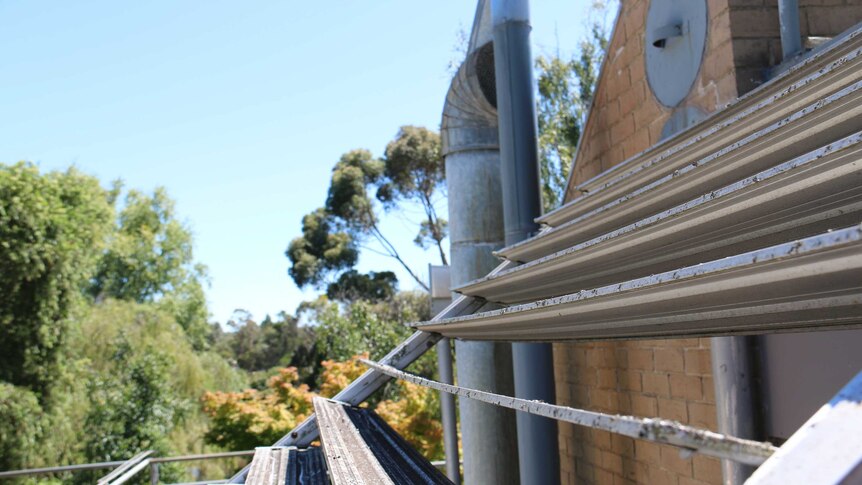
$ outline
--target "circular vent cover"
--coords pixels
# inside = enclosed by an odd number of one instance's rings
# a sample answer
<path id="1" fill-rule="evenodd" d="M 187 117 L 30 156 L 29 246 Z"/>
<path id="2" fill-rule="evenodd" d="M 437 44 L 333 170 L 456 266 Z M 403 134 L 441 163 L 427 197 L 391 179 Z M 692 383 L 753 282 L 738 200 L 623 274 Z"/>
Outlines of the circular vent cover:
<path id="1" fill-rule="evenodd" d="M 707 7 L 706 0 L 651 0 L 647 16 L 645 36 L 645 59 L 648 82 L 653 93 L 662 104 L 669 107 L 676 106 L 687 96 L 696 78 L 702 60 L 707 34 Z"/>

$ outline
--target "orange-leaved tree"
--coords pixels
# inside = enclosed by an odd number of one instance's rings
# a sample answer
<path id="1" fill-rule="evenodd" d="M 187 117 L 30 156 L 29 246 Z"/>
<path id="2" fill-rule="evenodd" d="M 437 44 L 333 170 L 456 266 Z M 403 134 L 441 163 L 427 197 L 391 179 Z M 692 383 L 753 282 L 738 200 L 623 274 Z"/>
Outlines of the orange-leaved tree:
<path id="1" fill-rule="evenodd" d="M 345 362 L 329 360 L 320 363 L 324 369 L 321 377 L 322 383 L 318 393 L 313 393 L 306 384 L 298 384 L 299 378 L 296 369 L 291 367 L 279 369 L 277 374 L 268 380 L 266 390 L 251 389 L 240 392 L 208 392 L 202 398 L 204 411 L 213 420 L 206 437 L 209 442 L 236 450 L 247 449 L 271 444 L 287 433 L 313 412 L 312 400 L 314 396 L 333 397 L 367 369 L 355 359 L 359 357 L 368 358 L 366 353 Z M 407 382 L 398 382 L 395 397 L 378 402 L 375 410 L 390 426 L 429 459 L 439 459 L 443 457 L 442 438 L 442 427 L 434 412 L 438 407 L 436 392 Z"/>

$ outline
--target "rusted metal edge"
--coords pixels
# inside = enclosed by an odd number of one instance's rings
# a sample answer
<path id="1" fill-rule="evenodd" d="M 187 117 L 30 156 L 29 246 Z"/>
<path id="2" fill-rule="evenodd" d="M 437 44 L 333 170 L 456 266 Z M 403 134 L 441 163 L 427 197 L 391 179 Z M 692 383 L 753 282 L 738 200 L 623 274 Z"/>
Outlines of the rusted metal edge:
<path id="1" fill-rule="evenodd" d="M 685 155 L 687 150 L 715 139 L 715 143 L 727 143 L 760 128 L 771 119 L 786 116 L 787 109 L 768 110 L 788 98 L 789 110 L 797 109 L 794 104 L 800 101 L 801 92 L 806 88 L 817 86 L 824 92 L 808 96 L 808 104 L 819 97 L 828 95 L 841 85 L 828 77 L 848 72 L 852 74 L 849 82 L 857 81 L 862 72 L 859 65 L 862 60 L 862 48 L 858 47 L 845 55 L 738 113 L 723 110 L 688 130 L 653 147 L 619 164 L 578 186 L 582 194 L 560 207 L 536 219 L 542 224 L 557 226 L 588 210 L 584 207 L 596 204 L 595 200 L 606 196 L 605 191 L 624 182 L 628 183 L 635 177 L 645 178 L 650 173 L 661 170 L 679 157 L 678 163 L 682 164 L 701 155 L 696 153 Z M 765 112 L 761 120 L 748 119 L 758 115 L 761 111 Z M 730 128 L 727 137 L 719 133 Z M 852 36 L 856 40 L 862 40 L 860 36 Z"/>
<path id="2" fill-rule="evenodd" d="M 527 299 L 514 297 L 515 293 L 533 295 L 532 299 L 557 296 L 562 293 L 548 294 L 544 287 L 568 289 L 565 293 L 584 288 L 591 281 L 606 280 L 621 272 L 629 273 L 647 265 L 652 273 L 657 272 L 652 260 L 659 259 L 664 267 L 661 271 L 684 265 L 673 263 L 681 258 L 693 258 L 703 251 L 722 246 L 733 249 L 741 243 L 816 222 L 822 225 L 838 217 L 846 219 L 861 208 L 862 194 L 859 182 L 862 159 L 858 152 L 862 146 L 862 131 L 784 163 L 629 225 L 507 270 L 472 281 L 453 290 L 467 295 L 505 303 Z M 794 209 L 789 221 L 776 216 L 774 203 L 771 207 L 765 203 L 779 197 Z M 724 222 L 720 231 L 715 222 L 746 209 L 746 220 L 740 221 L 740 231 Z M 674 241 L 655 250 L 655 259 L 643 249 L 645 244 L 653 243 L 657 236 Z M 615 249 L 608 249 L 602 263 L 584 254 L 589 250 L 594 255 L 598 245 L 612 243 Z M 831 205 L 821 202 L 837 198 Z M 602 266 L 601 274 L 597 274 L 596 266 Z M 819 190 L 805 191 L 811 185 Z M 745 250 L 758 248 L 750 245 Z M 564 271 L 573 277 L 563 276 Z"/>
<path id="3" fill-rule="evenodd" d="M 854 118 L 851 114 L 861 110 L 862 81 L 858 81 L 804 108 L 701 159 L 697 160 L 638 187 L 545 232 L 534 237 L 501 249 L 494 254 L 510 260 L 525 262 L 554 251 L 544 250 L 546 246 L 552 247 L 574 230 L 585 231 L 588 224 L 595 227 L 594 232 L 614 225 L 618 227 L 634 221 L 613 219 L 611 215 L 623 211 L 623 216 L 640 208 L 636 205 L 649 197 L 656 199 L 657 190 L 661 190 L 662 197 L 652 201 L 650 208 L 657 205 L 666 207 L 685 202 L 690 197 L 689 192 L 700 193 L 719 188 L 712 179 L 717 178 L 722 185 L 733 180 L 722 181 L 737 173 L 737 179 L 763 169 L 767 156 L 801 143 L 799 139 L 791 140 L 786 137 L 764 148 L 759 146 L 767 137 L 776 136 L 784 129 L 795 129 L 799 133 L 796 137 L 815 141 L 815 136 L 826 137 L 835 123 L 851 123 Z M 851 133 L 837 133 L 834 139 Z M 733 158 L 732 168 L 727 160 Z M 804 124 L 806 130 L 796 124 Z M 852 109 L 844 111 L 849 104 Z M 744 173 L 750 165 L 752 170 Z M 698 181 L 692 180 L 697 175 Z"/>
<path id="4" fill-rule="evenodd" d="M 733 437 L 659 418 L 640 418 L 631 416 L 615 415 L 528 400 L 441 383 L 404 372 L 389 366 L 364 359 L 359 360 L 366 365 L 387 375 L 425 387 L 467 398 L 511 409 L 643 440 L 676 446 L 688 451 L 747 464 L 756 465 L 762 463 L 778 449 L 771 444 Z"/>
<path id="5" fill-rule="evenodd" d="M 689 336 L 797 330 L 813 327 L 857 325 L 862 322 L 862 227 L 858 225 L 701 264 L 562 296 L 439 321 L 414 324 L 414 328 L 438 332 L 448 337 L 488 340 L 528 341 Z"/>

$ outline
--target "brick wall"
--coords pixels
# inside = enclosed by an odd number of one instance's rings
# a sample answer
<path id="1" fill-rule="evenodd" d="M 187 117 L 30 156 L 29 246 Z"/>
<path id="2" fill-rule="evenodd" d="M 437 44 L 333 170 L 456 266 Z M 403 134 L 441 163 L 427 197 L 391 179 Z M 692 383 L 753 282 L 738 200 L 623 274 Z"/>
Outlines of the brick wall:
<path id="1" fill-rule="evenodd" d="M 710 429 L 716 429 L 716 419 L 708 339 L 652 340 L 554 345 L 557 400 L 560 404 L 599 411 L 649 417 L 659 416 Z M 672 112 L 653 97 L 646 78 L 644 62 L 644 27 L 648 0 L 623 0 L 606 61 L 576 160 L 571 189 L 578 184 L 657 143 L 664 125 Z M 701 456 L 682 458 L 677 449 L 560 423 L 561 483 L 632 484 L 676 484 L 681 485 L 720 484 L 721 476 L 718 460 Z M 690 93 L 680 106 L 695 106 L 706 112 L 714 111 L 737 97 L 728 0 L 710 0 L 708 4 L 710 21 L 704 62 Z"/>
<path id="2" fill-rule="evenodd" d="M 653 96 L 646 77 L 644 61 L 644 27 L 648 4 L 648 0 L 623 0 L 608 51 L 608 57 L 599 81 L 576 161 L 570 189 L 618 163 L 650 147 L 659 141 L 662 130 L 672 111 L 661 105 Z M 708 0 L 708 10 L 710 18 L 707 44 L 701 69 L 689 95 L 679 106 L 695 106 L 708 113 L 728 103 L 737 96 L 730 28 L 728 0 Z M 573 198 L 571 191 L 566 198 Z"/>
<path id="3" fill-rule="evenodd" d="M 584 344 L 557 344 L 554 349 L 555 367 L 557 374 L 557 401 L 561 404 L 598 411 L 649 417 L 657 416 L 712 429 L 717 426 L 710 364 L 708 339 L 683 339 L 679 340 L 631 341 L 615 343 L 603 342 Z M 631 484 L 671 484 L 688 485 L 719 484 L 722 479 L 718 460 L 701 456 L 682 458 L 677 448 L 655 444 L 560 422 L 561 472 L 562 483 Z"/>
<path id="4" fill-rule="evenodd" d="M 782 61 L 782 51 L 780 39 L 777 0 L 729 0 L 731 12 L 729 17 L 733 40 L 733 48 L 737 73 L 737 88 L 740 94 L 745 93 L 763 83 L 769 67 L 774 66 Z M 799 0 L 800 12 L 800 30 L 802 36 L 832 37 L 848 29 L 862 20 L 862 2 L 858 0 Z"/>
<path id="5" fill-rule="evenodd" d="M 557 400 L 560 404 L 605 412 L 674 419 L 692 425 L 716 430 L 716 412 L 708 339 L 667 339 L 554 345 Z M 644 63 L 644 27 L 649 0 L 622 0 L 607 58 L 575 162 L 567 200 L 576 196 L 575 186 L 661 141 L 662 129 L 673 111 L 661 105 L 653 96 L 647 82 Z M 777 0 L 708 0 L 709 25 L 704 59 L 690 93 L 676 109 L 694 106 L 707 113 L 716 111 L 738 96 L 762 83 L 764 72 L 781 60 Z M 701 456 L 682 458 L 676 448 L 654 444 L 560 423 L 561 483 L 702 485 L 722 483 L 718 460 Z M 802 34 L 831 37 L 862 21 L 862 0 L 800 0 Z"/>

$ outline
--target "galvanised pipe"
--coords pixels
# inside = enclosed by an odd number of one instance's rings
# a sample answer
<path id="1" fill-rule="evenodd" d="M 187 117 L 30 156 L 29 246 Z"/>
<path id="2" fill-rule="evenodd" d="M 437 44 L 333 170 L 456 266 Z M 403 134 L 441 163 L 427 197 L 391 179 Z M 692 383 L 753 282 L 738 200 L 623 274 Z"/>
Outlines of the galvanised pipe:
<path id="1" fill-rule="evenodd" d="M 493 28 L 495 67 L 505 234 L 505 243 L 510 245 L 528 238 L 538 232 L 538 225 L 534 221 L 542 212 L 538 158 L 538 135 L 534 91 L 533 66 L 530 45 L 529 5 L 527 0 L 491 0 L 491 13 Z M 559 484 L 559 453 L 556 421 L 523 412 L 517 412 L 519 464 L 521 483 Z M 555 403 L 552 345 L 545 343 L 513 343 L 512 350 L 514 373 L 515 396 L 522 399 Z"/>
<path id="2" fill-rule="evenodd" d="M 490 5 L 487 0 L 479 0 L 466 57 L 451 83 L 444 107 L 441 128 L 442 148 L 447 173 L 451 263 L 450 270 L 451 285 L 459 285 L 485 275 L 499 264 L 492 251 L 500 248 L 504 242 L 496 102 L 494 78 L 494 50 L 491 43 Z M 518 482 L 517 435 L 514 412 L 470 400 L 459 400 L 465 483 L 514 484 Z M 513 393 L 511 344 L 457 340 L 455 346 L 458 381 L 461 385 L 507 394 Z"/>
<path id="3" fill-rule="evenodd" d="M 799 14 L 798 0 L 778 0 L 781 46 L 782 44 L 782 60 L 785 61 L 802 52 L 802 45 Z"/>

